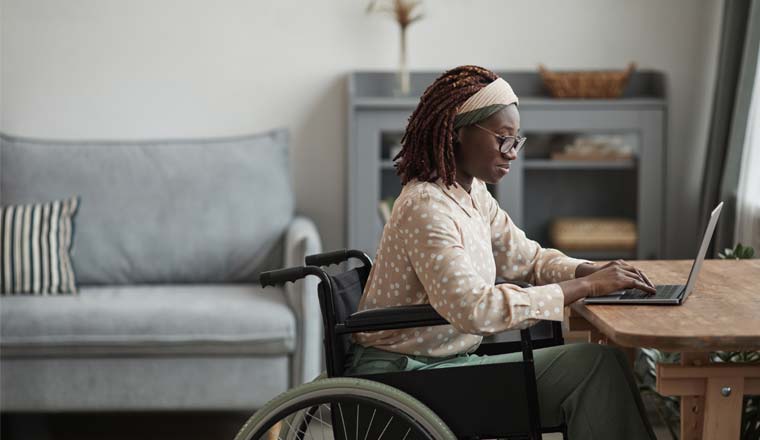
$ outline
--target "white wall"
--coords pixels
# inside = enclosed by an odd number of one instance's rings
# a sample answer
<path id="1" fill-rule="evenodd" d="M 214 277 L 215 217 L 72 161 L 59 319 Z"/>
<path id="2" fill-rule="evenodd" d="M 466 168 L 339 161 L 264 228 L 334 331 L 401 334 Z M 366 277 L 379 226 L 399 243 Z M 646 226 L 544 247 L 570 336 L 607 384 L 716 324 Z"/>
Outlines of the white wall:
<path id="1" fill-rule="evenodd" d="M 286 125 L 293 133 L 293 175 L 299 211 L 315 219 L 328 249 L 344 245 L 344 225 L 346 73 L 357 69 L 394 69 L 397 61 L 397 30 L 390 18 L 365 14 L 366 0 L 0 0 L 0 76 L 1 101 L 0 130 L 8 134 L 56 138 L 148 138 L 232 135 Z M 668 248 L 670 257 L 691 256 L 694 251 L 696 215 L 712 89 L 721 7 L 719 0 L 574 0 L 426 0 L 426 17 L 408 32 L 411 68 L 443 70 L 460 64 L 479 64 L 496 70 L 533 69 L 541 61 L 551 68 L 621 68 L 634 59 L 640 67 L 664 70 L 670 82 L 668 209 Z"/>

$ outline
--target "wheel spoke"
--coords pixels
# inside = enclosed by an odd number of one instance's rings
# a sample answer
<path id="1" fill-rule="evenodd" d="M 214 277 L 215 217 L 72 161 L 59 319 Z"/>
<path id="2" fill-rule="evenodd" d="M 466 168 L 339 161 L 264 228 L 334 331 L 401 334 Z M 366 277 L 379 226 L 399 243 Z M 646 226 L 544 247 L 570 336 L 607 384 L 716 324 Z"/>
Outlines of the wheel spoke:
<path id="1" fill-rule="evenodd" d="M 411 430 L 411 428 L 409 428 L 402 439 L 403 440 L 405 440 Z"/>
<path id="2" fill-rule="evenodd" d="M 338 403 L 340 415 L 341 415 L 341 419 L 343 423 L 344 437 L 344 438 L 348 439 L 347 433 L 346 430 L 346 425 L 345 420 L 343 414 L 342 407 L 340 403 Z"/>
<path id="3" fill-rule="evenodd" d="M 355 436 L 355 440 L 358 440 L 359 421 L 359 404 L 357 404 L 356 409 L 356 425 Z"/>
<path id="4" fill-rule="evenodd" d="M 374 409 L 372 414 L 371 419 L 364 437 L 364 440 L 366 440 L 369 432 L 377 410 L 375 409 Z"/>
<path id="5" fill-rule="evenodd" d="M 301 430 L 299 429 L 294 429 L 293 427 L 287 419 L 287 418 L 282 419 L 284 420 L 292 432 L 293 431 L 297 433 L 297 434 L 301 434 Z"/>
<path id="6" fill-rule="evenodd" d="M 322 405 L 319 405 L 318 410 L 318 414 L 317 419 L 319 422 L 324 424 L 323 420 L 322 422 L 322 417 L 321 413 L 322 409 Z M 324 427 L 321 427 L 320 425 L 321 438 L 324 440 Z"/>
<path id="7" fill-rule="evenodd" d="M 391 416 L 389 420 L 385 426 L 383 430 L 378 438 L 378 440 L 380 440 L 382 437 L 384 433 L 387 429 L 393 419 L 393 416 Z"/>
<path id="8" fill-rule="evenodd" d="M 332 429 L 332 427 L 331 423 L 325 421 L 321 419 L 321 417 L 319 418 L 314 418 L 323 425 L 328 427 L 328 428 Z M 320 412 L 321 410 L 321 405 L 320 407 Z"/>
<path id="9" fill-rule="evenodd" d="M 309 438 L 314 439 L 313 435 L 311 433 L 311 421 L 313 418 L 312 414 L 311 416 L 311 411 L 307 411 L 306 416 L 307 414 L 308 419 L 306 422 L 306 433 L 308 434 Z"/>

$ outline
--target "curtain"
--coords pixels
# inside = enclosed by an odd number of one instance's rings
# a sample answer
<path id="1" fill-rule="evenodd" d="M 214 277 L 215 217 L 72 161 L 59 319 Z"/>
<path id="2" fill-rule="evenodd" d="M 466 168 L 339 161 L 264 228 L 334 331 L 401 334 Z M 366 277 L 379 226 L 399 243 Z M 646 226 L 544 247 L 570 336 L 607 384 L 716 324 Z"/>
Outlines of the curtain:
<path id="1" fill-rule="evenodd" d="M 712 245 L 707 254 L 715 257 L 718 251 L 734 246 L 736 238 L 737 210 L 737 198 L 739 187 L 739 176 L 747 138 L 750 105 L 753 92 L 760 39 L 760 0 L 725 0 L 723 13 L 716 83 L 702 186 L 702 198 L 700 204 L 697 243 L 701 240 L 711 211 L 721 201 L 725 202 Z"/>
<path id="2" fill-rule="evenodd" d="M 760 256 L 760 60 L 757 60 L 753 92 L 750 106 L 745 143 L 743 150 L 737 195 L 737 200 L 735 236 L 736 242 L 745 245 L 751 246 L 755 249 L 756 255 Z M 758 51 L 760 56 L 760 47 Z"/>

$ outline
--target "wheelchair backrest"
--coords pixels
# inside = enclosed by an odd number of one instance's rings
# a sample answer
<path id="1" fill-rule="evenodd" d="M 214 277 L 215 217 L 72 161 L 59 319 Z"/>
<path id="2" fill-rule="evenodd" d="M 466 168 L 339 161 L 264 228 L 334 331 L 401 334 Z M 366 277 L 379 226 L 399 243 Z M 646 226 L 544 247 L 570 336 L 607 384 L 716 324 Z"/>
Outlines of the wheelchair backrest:
<path id="1" fill-rule="evenodd" d="M 351 314 L 356 313 L 371 267 L 362 266 L 334 275 L 330 275 L 332 289 L 328 288 L 321 282 L 319 287 L 320 305 L 323 317 L 325 341 L 325 355 L 330 358 L 326 360 L 329 377 L 343 376 L 345 360 L 351 343 L 349 334 L 339 335 L 335 334 L 335 325 L 344 322 Z"/>

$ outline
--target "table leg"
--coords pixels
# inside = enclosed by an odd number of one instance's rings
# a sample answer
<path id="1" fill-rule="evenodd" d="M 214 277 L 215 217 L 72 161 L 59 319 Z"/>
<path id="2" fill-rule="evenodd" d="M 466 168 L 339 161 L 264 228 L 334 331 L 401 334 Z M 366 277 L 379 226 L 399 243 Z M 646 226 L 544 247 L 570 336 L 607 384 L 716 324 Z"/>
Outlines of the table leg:
<path id="1" fill-rule="evenodd" d="M 267 431 L 266 436 L 267 440 L 278 440 L 280 437 L 280 432 L 282 428 L 282 422 L 277 422 L 274 426 Z"/>
<path id="2" fill-rule="evenodd" d="M 703 432 L 703 422 L 705 411 L 705 400 L 704 396 L 681 396 L 680 412 L 681 422 L 679 439 L 684 440 L 701 440 Z M 692 353 L 686 352 L 681 354 L 680 364 L 684 366 L 690 366 L 707 365 L 709 362 L 709 353 Z M 709 439 L 714 437 L 705 437 Z"/>
<path id="3" fill-rule="evenodd" d="M 663 395 L 674 396 L 681 396 L 681 438 L 689 440 L 700 439 L 711 440 L 738 439 L 740 434 L 743 399 L 744 395 L 760 395 L 760 365 L 751 363 L 710 363 L 708 353 L 682 353 L 681 365 L 657 364 L 657 392 Z"/>
<path id="4" fill-rule="evenodd" d="M 630 365 L 632 369 L 635 367 L 635 362 L 637 354 L 637 349 L 633 347 L 628 347 L 620 346 L 616 344 L 612 344 L 614 345 L 625 354 L 625 355 L 628 359 Z"/>
<path id="5" fill-rule="evenodd" d="M 600 332 L 584 318 L 576 313 L 569 309 L 569 313 L 567 315 L 567 327 L 570 332 L 574 334 L 581 334 L 587 332 L 587 342 L 597 344 L 603 344 L 607 343 L 607 339 L 605 335 Z"/>
<path id="6" fill-rule="evenodd" d="M 703 434 L 704 439 L 740 439 L 742 411 L 745 379 L 741 377 L 712 377 L 707 379 L 705 403 L 705 412 Z"/>

